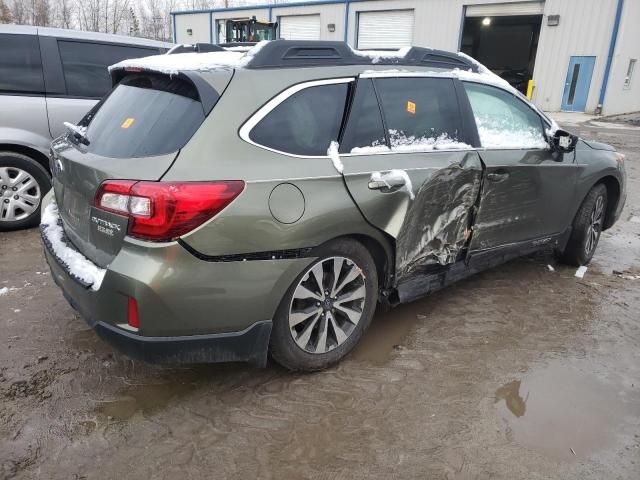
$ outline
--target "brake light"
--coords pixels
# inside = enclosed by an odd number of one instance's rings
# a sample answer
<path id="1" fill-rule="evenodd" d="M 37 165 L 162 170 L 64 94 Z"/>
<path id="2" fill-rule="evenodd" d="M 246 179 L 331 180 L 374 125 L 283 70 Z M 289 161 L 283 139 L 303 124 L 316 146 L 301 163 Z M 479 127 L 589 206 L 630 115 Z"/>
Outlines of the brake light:
<path id="1" fill-rule="evenodd" d="M 184 182 L 161 182 L 118 180 L 106 180 L 99 187 L 95 198 L 94 207 L 129 217 L 128 232 L 129 236 L 152 241 L 168 241 L 173 240 L 191 231 L 216 215 L 232 202 L 244 189 L 244 181 Z"/>

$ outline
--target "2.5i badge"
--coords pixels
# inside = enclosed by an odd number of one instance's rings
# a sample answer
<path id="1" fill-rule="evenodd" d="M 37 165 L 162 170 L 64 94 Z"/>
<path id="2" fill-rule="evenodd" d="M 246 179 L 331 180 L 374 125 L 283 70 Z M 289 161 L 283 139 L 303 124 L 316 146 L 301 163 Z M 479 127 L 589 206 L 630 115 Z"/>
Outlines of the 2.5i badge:
<path id="1" fill-rule="evenodd" d="M 99 249 L 109 254 L 116 254 L 120 249 L 123 239 L 127 232 L 128 218 L 123 216 L 108 212 L 92 207 L 90 213 L 90 242 Z"/>

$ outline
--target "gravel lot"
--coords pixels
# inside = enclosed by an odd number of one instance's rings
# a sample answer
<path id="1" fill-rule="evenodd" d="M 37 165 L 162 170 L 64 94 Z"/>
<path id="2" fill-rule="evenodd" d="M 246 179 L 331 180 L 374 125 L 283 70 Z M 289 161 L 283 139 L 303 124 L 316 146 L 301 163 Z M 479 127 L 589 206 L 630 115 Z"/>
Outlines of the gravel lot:
<path id="1" fill-rule="evenodd" d="M 586 124 L 568 129 L 613 145 L 627 155 L 629 199 L 621 221 L 602 237 L 595 259 L 582 280 L 574 276 L 575 271 L 544 255 L 524 258 L 479 275 L 415 303 L 379 313 L 359 349 L 335 369 L 311 375 L 291 374 L 272 364 L 261 370 L 243 365 L 207 365 L 177 368 L 147 365 L 131 361 L 99 340 L 66 302 L 48 274 L 37 230 L 0 234 L 0 287 L 9 289 L 0 298 L 0 478 L 87 479 L 155 478 L 397 479 L 638 479 L 640 470 L 640 130 L 621 125 L 596 127 Z"/>

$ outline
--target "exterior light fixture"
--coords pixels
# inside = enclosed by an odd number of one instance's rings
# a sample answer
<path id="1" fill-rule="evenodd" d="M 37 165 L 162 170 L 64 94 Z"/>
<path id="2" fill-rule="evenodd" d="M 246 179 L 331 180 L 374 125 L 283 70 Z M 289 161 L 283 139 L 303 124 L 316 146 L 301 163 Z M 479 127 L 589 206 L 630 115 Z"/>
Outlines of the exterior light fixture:
<path id="1" fill-rule="evenodd" d="M 328 26 L 328 31 L 331 32 L 335 32 L 336 28 L 335 24 L 334 23 L 330 23 L 326 26 Z"/>
<path id="2" fill-rule="evenodd" d="M 547 22 L 548 26 L 558 26 L 560 21 L 560 15 L 549 15 L 547 18 Z"/>
<path id="3" fill-rule="evenodd" d="M 488 26 L 491 25 L 491 18 L 489 17 L 484 17 L 482 21 L 482 25 L 484 26 Z"/>
<path id="4" fill-rule="evenodd" d="M 192 29 L 187 29 L 187 33 L 190 37 L 191 36 L 193 32 L 192 33 Z"/>

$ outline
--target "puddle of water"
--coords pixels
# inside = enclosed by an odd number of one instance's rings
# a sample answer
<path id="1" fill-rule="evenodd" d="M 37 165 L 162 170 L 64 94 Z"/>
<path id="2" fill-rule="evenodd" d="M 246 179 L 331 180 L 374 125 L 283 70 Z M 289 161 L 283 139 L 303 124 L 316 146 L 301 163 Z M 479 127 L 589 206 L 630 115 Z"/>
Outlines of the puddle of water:
<path id="1" fill-rule="evenodd" d="M 495 396 L 499 421 L 507 430 L 507 436 L 522 445 L 533 449 L 551 458 L 563 461 L 587 458 L 591 454 L 605 447 L 614 440 L 616 429 L 629 412 L 618 391 L 602 383 L 594 376 L 589 376 L 566 366 L 550 367 L 519 380 L 512 381 L 497 389 Z"/>
<path id="2" fill-rule="evenodd" d="M 198 386 L 194 383 L 185 383 L 171 382 L 173 383 L 130 385 L 121 392 L 118 399 L 101 404 L 97 410 L 98 415 L 102 420 L 110 418 L 119 421 L 128 420 L 137 413 L 148 414 L 165 407 L 175 398 L 186 395 Z"/>
<path id="3" fill-rule="evenodd" d="M 410 305 L 405 305 L 394 308 L 386 312 L 376 313 L 369 328 L 352 353 L 351 358 L 360 361 L 367 361 L 378 364 L 386 362 L 395 346 L 401 344 L 410 332 L 418 323 L 426 321 L 427 317 L 425 313 L 426 307 L 420 308 L 421 302 Z"/>

